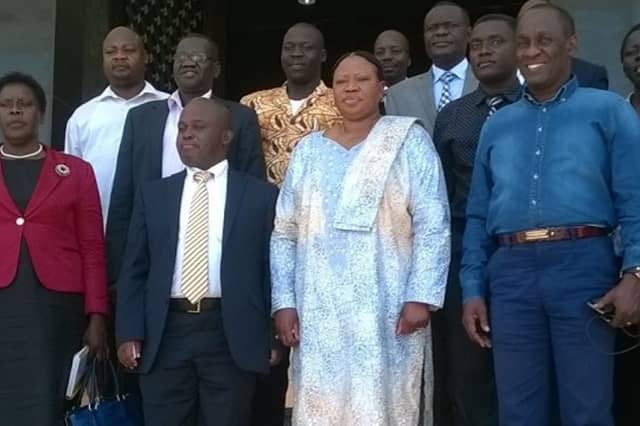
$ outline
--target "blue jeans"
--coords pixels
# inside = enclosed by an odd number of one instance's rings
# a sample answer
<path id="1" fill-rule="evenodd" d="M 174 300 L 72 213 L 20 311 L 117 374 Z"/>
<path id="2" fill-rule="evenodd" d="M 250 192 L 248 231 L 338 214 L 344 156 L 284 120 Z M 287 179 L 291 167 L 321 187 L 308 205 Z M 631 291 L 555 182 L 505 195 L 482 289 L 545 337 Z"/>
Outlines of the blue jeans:
<path id="1" fill-rule="evenodd" d="M 562 426 L 615 426 L 612 415 L 614 358 L 604 353 L 614 351 L 615 332 L 603 321 L 596 319 L 585 303 L 603 295 L 616 283 L 620 265 L 609 237 L 527 244 L 498 248 L 488 264 L 488 277 L 490 285 L 490 310 L 500 421 L 501 426 L 545 426 L 551 424 L 552 412 L 559 408 Z"/>

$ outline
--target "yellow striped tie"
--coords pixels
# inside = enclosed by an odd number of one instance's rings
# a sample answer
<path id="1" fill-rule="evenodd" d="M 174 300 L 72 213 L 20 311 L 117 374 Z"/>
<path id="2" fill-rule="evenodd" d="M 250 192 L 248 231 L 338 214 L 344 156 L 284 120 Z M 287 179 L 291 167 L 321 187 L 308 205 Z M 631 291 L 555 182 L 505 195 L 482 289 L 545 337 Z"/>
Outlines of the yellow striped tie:
<path id="1" fill-rule="evenodd" d="M 208 264 L 209 258 L 208 254 L 209 210 L 209 199 L 207 187 L 207 181 L 212 175 L 208 172 L 197 172 L 194 176 L 197 186 L 191 201 L 184 247 L 184 253 L 182 269 L 181 288 L 183 295 L 193 304 L 197 303 L 208 293 Z"/>

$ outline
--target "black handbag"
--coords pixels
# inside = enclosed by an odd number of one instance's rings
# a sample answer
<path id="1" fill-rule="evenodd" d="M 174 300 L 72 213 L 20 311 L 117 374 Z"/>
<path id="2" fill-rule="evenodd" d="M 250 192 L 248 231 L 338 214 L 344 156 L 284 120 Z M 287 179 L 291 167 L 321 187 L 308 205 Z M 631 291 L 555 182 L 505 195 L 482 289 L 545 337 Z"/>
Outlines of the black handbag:
<path id="1" fill-rule="evenodd" d="M 104 397 L 100 388 L 104 389 L 104 383 L 100 383 L 98 372 L 98 361 L 94 360 L 86 374 L 84 389 L 88 395 L 89 401 L 88 405 L 76 407 L 66 414 L 64 423 L 68 426 L 144 426 L 142 407 L 140 396 L 136 394 L 121 394 L 117 376 L 114 365 L 109 361 L 104 361 L 107 366 L 107 375 L 112 378 L 115 395 L 111 397 Z"/>

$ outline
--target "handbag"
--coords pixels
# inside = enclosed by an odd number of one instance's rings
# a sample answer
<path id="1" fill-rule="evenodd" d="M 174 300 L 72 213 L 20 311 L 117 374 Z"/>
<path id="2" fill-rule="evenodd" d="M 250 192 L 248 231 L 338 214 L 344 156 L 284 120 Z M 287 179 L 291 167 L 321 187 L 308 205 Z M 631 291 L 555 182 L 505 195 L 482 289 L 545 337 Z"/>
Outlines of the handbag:
<path id="1" fill-rule="evenodd" d="M 88 405 L 73 408 L 65 417 L 65 425 L 70 426 L 144 426 L 144 421 L 140 396 L 136 394 L 121 394 L 116 371 L 111 361 L 104 361 L 108 366 L 107 370 L 113 381 L 115 396 L 107 398 L 103 396 L 97 372 L 98 361 L 94 360 L 86 376 L 84 389 L 87 393 L 89 401 Z"/>

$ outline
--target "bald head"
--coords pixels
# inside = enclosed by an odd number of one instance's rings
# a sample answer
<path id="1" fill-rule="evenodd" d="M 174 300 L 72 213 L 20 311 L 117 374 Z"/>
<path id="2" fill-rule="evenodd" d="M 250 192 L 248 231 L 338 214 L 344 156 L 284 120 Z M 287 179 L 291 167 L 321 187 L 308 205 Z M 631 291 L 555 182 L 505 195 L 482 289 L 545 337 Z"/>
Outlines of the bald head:
<path id="1" fill-rule="evenodd" d="M 304 32 L 311 36 L 314 42 L 318 44 L 319 48 L 324 49 L 325 47 L 325 42 L 324 37 L 322 33 L 315 25 L 309 23 L 303 22 L 298 23 L 290 27 L 285 35 L 285 39 L 293 33 Z"/>
<path id="2" fill-rule="evenodd" d="M 401 33 L 395 30 L 386 30 L 379 35 L 374 44 L 374 53 L 379 62 L 382 64 L 385 81 L 390 86 L 404 80 L 407 76 L 407 70 L 411 63 L 410 55 L 409 42 L 407 38 Z"/>
<path id="3" fill-rule="evenodd" d="M 144 83 L 144 79 L 146 56 L 142 39 L 138 34 L 129 28 L 125 27 L 116 27 L 110 31 L 104 39 L 102 48 L 103 56 L 103 71 L 110 84 L 116 91 L 121 90 L 126 91 L 133 87 L 141 87 Z"/>
<path id="4" fill-rule="evenodd" d="M 541 5 L 548 4 L 552 3 L 548 0 L 527 0 L 521 7 L 518 14 L 518 18 L 519 18 L 526 12 L 532 8 Z"/>
<path id="5" fill-rule="evenodd" d="M 188 167 L 194 167 L 201 170 L 207 170 L 225 159 L 227 149 L 233 137 L 233 132 L 231 128 L 231 115 L 227 107 L 220 100 L 197 97 L 190 101 L 185 107 L 181 114 L 178 126 L 177 148 L 182 162 Z"/>
<path id="6" fill-rule="evenodd" d="M 308 23 L 298 23 L 289 28 L 283 39 L 281 50 L 281 66 L 286 77 L 289 91 L 296 86 L 304 86 L 311 85 L 315 87 L 319 82 L 321 77 L 322 64 L 326 61 L 326 52 L 324 48 L 324 37 L 317 27 Z"/>

